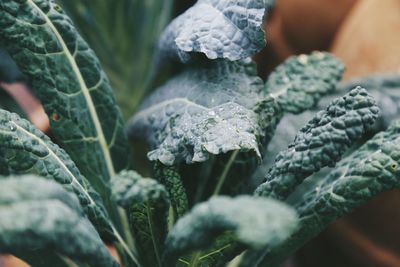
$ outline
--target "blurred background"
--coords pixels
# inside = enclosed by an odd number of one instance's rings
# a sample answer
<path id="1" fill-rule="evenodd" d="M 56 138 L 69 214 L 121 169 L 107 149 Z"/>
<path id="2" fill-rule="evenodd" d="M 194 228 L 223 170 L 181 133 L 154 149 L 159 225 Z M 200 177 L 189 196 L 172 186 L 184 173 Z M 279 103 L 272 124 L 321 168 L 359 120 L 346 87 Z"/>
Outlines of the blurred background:
<path id="1" fill-rule="evenodd" d="M 265 24 L 267 47 L 254 58 L 258 62 L 259 74 L 264 80 L 274 68 L 288 57 L 295 54 L 308 53 L 314 50 L 326 50 L 333 53 L 345 62 L 347 68 L 344 76 L 345 80 L 380 73 L 400 73 L 400 0 L 277 0 L 276 8 L 269 14 Z M 97 54 L 112 83 L 118 101 L 126 120 L 134 113 L 143 97 L 155 87 L 151 81 L 159 78 L 154 76 L 152 54 L 157 37 L 168 22 L 191 6 L 196 1 L 188 0 L 97 0 L 59 0 L 60 4 L 71 17 L 81 33 Z M 400 267 L 400 190 L 393 190 L 378 197 L 349 216 L 334 223 L 325 231 L 304 247 L 290 260 L 286 263 L 286 267 Z M 0 48 L 0 106 L 24 115 L 43 131 L 51 135 L 47 118 L 42 109 L 40 103 L 29 90 L 29 81 L 23 76 L 4 50 Z M 22 266 L 15 258 L 5 256 L 0 258 L 0 267 Z"/>

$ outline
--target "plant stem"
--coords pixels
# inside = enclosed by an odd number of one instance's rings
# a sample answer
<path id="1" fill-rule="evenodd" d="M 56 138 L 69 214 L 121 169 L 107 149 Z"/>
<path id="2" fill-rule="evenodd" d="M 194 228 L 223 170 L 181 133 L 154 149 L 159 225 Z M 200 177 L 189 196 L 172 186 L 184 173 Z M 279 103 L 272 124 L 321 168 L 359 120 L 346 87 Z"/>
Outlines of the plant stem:
<path id="1" fill-rule="evenodd" d="M 219 194 L 225 181 L 230 170 L 236 158 L 240 151 L 238 150 L 237 150 L 233 152 L 228 161 L 221 175 L 218 180 L 218 182 L 214 191 L 213 196 L 215 196 Z"/>
<path id="2" fill-rule="evenodd" d="M 197 265 L 199 261 L 201 254 L 201 252 L 195 252 L 192 257 L 189 265 L 191 267 L 197 267 Z"/>

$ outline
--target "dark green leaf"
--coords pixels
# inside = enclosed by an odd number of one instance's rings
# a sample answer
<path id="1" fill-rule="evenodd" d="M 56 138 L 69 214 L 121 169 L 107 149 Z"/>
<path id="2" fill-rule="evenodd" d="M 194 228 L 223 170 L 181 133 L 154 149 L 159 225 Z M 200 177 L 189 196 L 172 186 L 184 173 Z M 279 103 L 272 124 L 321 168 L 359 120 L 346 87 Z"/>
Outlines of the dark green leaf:
<path id="1" fill-rule="evenodd" d="M 164 184 L 169 194 L 172 208 L 175 216 L 174 220 L 182 216 L 188 211 L 189 207 L 187 194 L 182 182 L 181 177 L 178 170 L 175 166 L 165 166 L 160 163 L 156 163 L 155 168 L 155 175 L 158 180 L 163 184 Z"/>
<path id="2" fill-rule="evenodd" d="M 166 243 L 166 265 L 173 266 L 178 257 L 186 254 L 192 251 L 204 249 L 211 245 L 215 239 L 226 231 L 233 231 L 238 241 L 250 247 L 262 247 L 268 244 L 272 246 L 277 245 L 287 238 L 297 226 L 297 215 L 293 210 L 284 204 L 271 199 L 250 197 L 251 196 L 242 196 L 237 198 L 221 197 L 212 198 L 207 202 L 199 204 L 193 208 L 191 212 L 179 220 L 169 234 Z M 192 263 L 194 267 L 196 263 Z"/>
<path id="3" fill-rule="evenodd" d="M 289 145 L 288 149 L 279 153 L 275 160 L 275 164 L 267 174 L 265 183 L 259 186 L 256 191 L 256 195 L 272 197 L 279 199 L 284 199 L 306 178 L 326 166 L 334 166 L 336 162 L 340 160 L 345 151 L 370 128 L 377 118 L 379 110 L 373 98 L 368 94 L 366 90 L 358 87 L 342 97 L 334 100 L 325 110 L 320 112 L 304 127 L 300 131 L 296 136 L 294 142 Z"/>
<path id="4" fill-rule="evenodd" d="M 42 250 L 58 253 L 65 257 L 87 263 L 91 266 L 102 267 L 118 266 L 107 250 L 95 229 L 86 218 L 76 197 L 72 194 L 67 192 L 57 183 L 32 176 L 27 176 L 16 178 L 0 178 L 0 253 L 7 253 L 22 254 Z"/>
<path id="5" fill-rule="evenodd" d="M 99 1 L 61 0 L 62 5 L 70 16 L 85 39 L 97 54 L 113 86 L 119 104 L 125 116 L 130 116 L 136 109 L 146 91 L 153 69 L 157 67 L 153 61 L 154 46 L 160 33 L 169 21 L 174 0 L 166 0 L 147 1 L 139 0 L 105 0 Z"/>
<path id="6" fill-rule="evenodd" d="M 332 171 L 318 187 L 312 189 L 304 195 L 303 201 L 296 203 L 296 209 L 300 216 L 300 228 L 293 236 L 277 248 L 266 253 L 265 257 L 260 266 L 275 266 L 278 264 L 325 228 L 330 223 L 340 217 L 351 212 L 355 208 L 365 203 L 380 193 L 400 186 L 400 122 L 396 121 L 387 131 L 378 134 L 355 152 L 340 162 L 336 168 Z"/>
<path id="7" fill-rule="evenodd" d="M 138 249 L 142 257 L 145 261 L 145 266 L 157 266 L 161 267 L 161 255 L 163 246 L 167 231 L 167 220 L 169 201 L 168 194 L 164 187 L 152 179 L 147 178 L 143 178 L 137 173 L 133 171 L 124 171 L 111 179 L 113 195 L 118 204 L 125 208 L 128 215 L 130 226 L 136 238 L 136 242 L 139 244 Z"/>
<path id="8" fill-rule="evenodd" d="M 46 112 L 49 115 L 52 131 L 60 144 L 66 150 L 85 176 L 89 179 L 96 190 L 105 198 L 109 195 L 108 183 L 111 176 L 127 165 L 129 155 L 121 115 L 114 98 L 111 87 L 105 74 L 101 69 L 99 62 L 94 53 L 76 31 L 70 20 L 52 0 L 11 0 L 0 2 L 0 37 L 1 41 L 23 72 L 32 81 L 32 88 L 43 104 Z"/>
<path id="9" fill-rule="evenodd" d="M 329 53 L 315 52 L 309 55 L 292 56 L 274 70 L 274 72 L 270 75 L 266 84 L 266 89 L 270 94 L 275 99 L 285 112 L 296 113 L 300 113 L 315 106 L 320 98 L 325 95 L 334 91 L 336 83 L 341 79 L 344 68 L 344 64 L 338 59 Z"/>
<path id="10" fill-rule="evenodd" d="M 66 152 L 53 143 L 48 137 L 34 127 L 31 123 L 15 114 L 0 109 L 0 154 L 7 165 L 8 170 L 12 173 L 20 173 L 18 174 L 30 173 L 37 174 L 50 180 L 54 180 L 63 186 L 67 190 L 74 193 L 78 198 L 83 208 L 88 216 L 99 231 L 107 236 L 113 235 L 111 223 L 104 208 L 100 197 L 93 189 L 85 178 L 81 174 Z"/>
<path id="11" fill-rule="evenodd" d="M 177 164 L 181 162 L 192 163 L 205 161 L 212 155 L 216 155 L 236 150 L 247 152 L 251 151 L 259 158 L 261 158 L 260 145 L 273 130 L 278 115 L 274 101 L 264 95 L 262 81 L 256 74 L 255 66 L 249 62 L 229 62 L 220 60 L 215 62 L 205 62 L 189 68 L 153 93 L 142 105 L 139 112 L 131 119 L 129 126 L 129 133 L 132 138 L 146 138 L 153 149 L 148 155 L 151 160 L 158 160 L 167 165 Z"/>

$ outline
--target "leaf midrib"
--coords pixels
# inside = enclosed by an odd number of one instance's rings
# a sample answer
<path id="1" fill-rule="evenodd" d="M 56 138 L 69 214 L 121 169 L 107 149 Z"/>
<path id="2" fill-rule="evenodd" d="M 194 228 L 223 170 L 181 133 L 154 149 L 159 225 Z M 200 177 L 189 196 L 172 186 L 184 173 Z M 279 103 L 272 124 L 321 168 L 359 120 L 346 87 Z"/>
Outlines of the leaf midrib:
<path id="1" fill-rule="evenodd" d="M 40 15 L 45 19 L 46 23 L 54 34 L 56 38 L 61 46 L 64 53 L 76 77 L 86 102 L 99 139 L 99 143 L 102 150 L 108 173 L 110 177 L 114 176 L 115 172 L 111 156 L 108 145 L 106 141 L 104 133 L 93 101 L 88 88 L 85 82 L 77 64 L 74 58 L 68 48 L 61 35 L 55 26 L 45 13 L 31 0 L 27 0 L 30 5 L 39 12 Z"/>
<path id="2" fill-rule="evenodd" d="M 11 121 L 11 122 L 16 128 L 36 141 L 47 149 L 49 153 L 49 155 L 53 157 L 57 162 L 67 173 L 71 178 L 74 183 L 78 185 L 78 186 L 87 197 L 89 200 L 91 205 L 97 205 L 94 201 L 92 197 L 88 194 L 87 190 L 81 184 L 74 175 L 57 155 L 42 139 L 31 133 L 13 121 Z M 117 239 L 121 244 L 124 249 L 128 254 L 130 258 L 134 261 L 137 266 L 141 266 L 137 258 L 128 247 L 123 239 L 112 223 L 108 223 Z"/>

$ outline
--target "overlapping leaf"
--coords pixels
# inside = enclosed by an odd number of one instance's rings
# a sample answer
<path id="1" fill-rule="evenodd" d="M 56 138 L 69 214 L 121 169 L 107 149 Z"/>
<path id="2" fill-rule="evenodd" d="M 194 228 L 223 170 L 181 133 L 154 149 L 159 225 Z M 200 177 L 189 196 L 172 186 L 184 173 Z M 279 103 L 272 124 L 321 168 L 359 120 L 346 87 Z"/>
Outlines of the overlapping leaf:
<path id="1" fill-rule="evenodd" d="M 87 264 L 94 267 L 109 267 L 118 265 L 111 256 L 96 231 L 85 216 L 76 197 L 72 194 L 67 192 L 57 183 L 33 176 L 23 176 L 25 177 L 0 178 L 0 253 L 27 254 L 39 251 L 46 251 L 50 254 L 54 252 L 69 259 Z"/>
<path id="2" fill-rule="evenodd" d="M 49 116 L 52 130 L 59 143 L 66 149 L 82 172 L 91 182 L 94 187 L 103 197 L 107 197 L 109 190 L 107 184 L 110 178 L 114 173 L 127 165 L 128 154 L 122 118 L 116 103 L 108 80 L 105 74 L 101 69 L 100 64 L 94 53 L 76 31 L 71 22 L 58 5 L 51 0 L 12 0 L 0 2 L 0 41 L 11 55 L 23 72 L 32 81 L 32 88 L 43 104 L 46 112 Z"/>
<path id="3" fill-rule="evenodd" d="M 341 79 L 344 68 L 343 63 L 332 55 L 328 53 L 316 52 L 309 55 L 292 56 L 275 69 L 268 79 L 266 85 L 266 90 L 272 95 L 285 112 L 300 113 L 315 106 L 320 98 L 325 95 L 334 91 L 337 82 Z"/>
<path id="4" fill-rule="evenodd" d="M 264 95 L 262 80 L 257 77 L 254 64 L 247 62 L 230 62 L 220 61 L 202 63 L 188 69 L 168 82 L 153 93 L 150 97 L 145 100 L 138 113 L 132 118 L 128 127 L 129 133 L 132 138 L 146 138 L 153 149 L 148 155 L 151 160 L 157 160 L 166 165 L 176 164 L 182 162 L 190 163 L 206 161 L 210 155 L 216 155 L 234 150 L 251 151 L 260 157 L 259 145 L 272 130 L 268 131 L 268 127 L 274 129 L 276 115 L 275 103 Z"/>
<path id="5" fill-rule="evenodd" d="M 100 232 L 109 236 L 112 232 L 107 214 L 103 206 L 100 196 L 93 189 L 85 178 L 81 174 L 66 152 L 53 143 L 48 137 L 38 130 L 28 121 L 20 118 L 17 114 L 11 113 L 4 110 L 0 110 L 0 155 L 7 167 L 8 172 L 21 174 L 28 173 L 36 174 L 59 183 L 67 190 L 74 193 L 78 198 L 83 208 L 88 216 Z"/>
<path id="6" fill-rule="evenodd" d="M 325 110 L 320 112 L 304 127 L 300 131 L 296 136 L 294 142 L 289 145 L 288 149 L 279 153 L 275 160 L 275 164 L 268 173 L 265 182 L 257 188 L 256 193 L 258 195 L 273 197 L 279 199 L 284 199 L 308 176 L 326 166 L 333 166 L 337 162 L 354 141 L 361 137 L 372 125 L 378 117 L 379 110 L 373 98 L 368 94 L 366 90 L 358 87 L 342 97 L 334 100 Z"/>
<path id="7" fill-rule="evenodd" d="M 128 215 L 130 226 L 135 236 L 135 240 L 140 244 L 137 248 L 145 261 L 145 266 L 162 266 L 161 257 L 163 246 L 167 231 L 167 216 L 169 204 L 168 194 L 165 188 L 155 180 L 147 178 L 143 178 L 137 173 L 133 171 L 124 171 L 111 179 L 113 196 L 116 200 L 118 204 L 125 208 Z"/>
<path id="8" fill-rule="evenodd" d="M 199 204 L 193 208 L 191 212 L 179 220 L 169 234 L 166 243 L 166 265 L 172 266 L 178 257 L 190 252 L 206 248 L 211 245 L 217 237 L 227 231 L 233 231 L 238 241 L 251 247 L 261 247 L 268 244 L 274 246 L 286 239 L 297 226 L 297 217 L 295 212 L 290 208 L 284 204 L 271 199 L 260 198 L 256 198 L 248 196 L 242 196 L 237 198 L 221 197 L 215 197 L 204 203 Z"/>
<path id="9" fill-rule="evenodd" d="M 174 4 L 174 0 L 143 1 L 139 0 L 112 0 L 92 1 L 70 0 L 60 0 L 67 13 L 76 25 L 80 32 L 99 58 L 105 71 L 109 77 L 121 109 L 126 117 L 130 116 L 137 108 L 148 87 L 149 78 L 157 67 L 152 60 L 154 47 L 159 35 L 171 18 Z"/>
<path id="10" fill-rule="evenodd" d="M 299 202 L 295 205 L 300 217 L 300 225 L 299 229 L 292 237 L 277 248 L 264 255 L 265 257 L 260 266 L 275 266 L 313 237 L 325 228 L 329 223 L 342 216 L 349 213 L 355 208 L 363 204 L 375 196 L 380 193 L 400 186 L 400 122 L 396 121 L 387 131 L 378 134 L 351 155 L 341 161 L 337 166 L 317 188 L 313 187 L 309 192 L 304 195 L 303 200 Z"/>
<path id="11" fill-rule="evenodd" d="M 158 46 L 159 54 L 159 62 L 162 63 L 165 59 L 170 58 L 185 62 L 189 60 L 190 56 L 189 52 L 199 52 L 203 53 L 210 59 L 225 58 L 232 61 L 246 58 L 253 55 L 262 49 L 265 45 L 265 39 L 262 27 L 265 5 L 264 0 L 228 0 L 224 1 L 214 0 L 199 0 L 196 4 L 174 20 L 170 24 L 161 35 Z"/>

